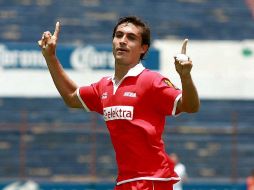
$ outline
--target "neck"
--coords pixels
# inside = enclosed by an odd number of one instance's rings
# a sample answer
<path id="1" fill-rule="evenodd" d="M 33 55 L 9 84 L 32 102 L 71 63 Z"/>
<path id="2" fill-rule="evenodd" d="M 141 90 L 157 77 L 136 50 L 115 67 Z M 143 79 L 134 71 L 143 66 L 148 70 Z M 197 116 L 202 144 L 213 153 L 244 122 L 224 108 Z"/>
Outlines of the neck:
<path id="1" fill-rule="evenodd" d="M 138 63 L 132 64 L 123 64 L 115 63 L 115 80 L 117 84 L 128 72 L 131 68 L 135 67 Z"/>

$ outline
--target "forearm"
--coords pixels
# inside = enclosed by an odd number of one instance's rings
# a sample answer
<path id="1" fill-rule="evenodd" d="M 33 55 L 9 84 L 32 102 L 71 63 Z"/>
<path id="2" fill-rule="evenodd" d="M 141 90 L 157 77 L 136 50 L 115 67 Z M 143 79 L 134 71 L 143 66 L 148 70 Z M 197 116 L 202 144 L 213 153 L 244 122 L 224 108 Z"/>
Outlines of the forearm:
<path id="1" fill-rule="evenodd" d="M 38 41 L 38 44 L 42 51 L 42 53 L 45 59 L 52 78 L 55 85 L 58 91 L 62 97 L 65 102 L 67 106 L 72 107 L 79 108 L 83 107 L 77 96 L 76 91 L 78 87 L 77 86 L 72 80 L 68 77 L 59 61 L 56 56 L 56 49 L 60 28 L 60 24 L 58 21 L 56 24 L 55 30 L 53 35 L 48 31 L 44 32 L 42 36 L 41 40 Z"/>
<path id="2" fill-rule="evenodd" d="M 48 68 L 54 83 L 58 91 L 67 105 L 71 107 L 78 107 L 74 105 L 73 104 L 73 97 L 75 92 L 78 87 L 68 76 L 65 72 L 61 64 L 56 56 L 54 55 L 55 56 L 46 57 L 45 55 L 45 60 L 46 60 Z"/>
<path id="3" fill-rule="evenodd" d="M 186 74 L 188 75 L 180 76 L 182 84 L 182 106 L 181 111 L 189 113 L 193 113 L 198 111 L 200 106 L 200 102 L 197 90 L 191 76 L 191 74 Z"/>

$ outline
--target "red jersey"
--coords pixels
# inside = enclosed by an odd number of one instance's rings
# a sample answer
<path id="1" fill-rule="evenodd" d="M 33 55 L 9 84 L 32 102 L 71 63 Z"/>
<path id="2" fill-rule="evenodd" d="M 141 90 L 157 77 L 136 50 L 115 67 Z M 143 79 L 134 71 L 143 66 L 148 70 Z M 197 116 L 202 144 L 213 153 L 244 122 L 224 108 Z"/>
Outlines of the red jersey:
<path id="1" fill-rule="evenodd" d="M 177 103 L 181 96 L 181 90 L 177 89 L 171 84 L 169 80 L 158 73 L 144 68 L 141 63 L 130 70 L 122 80 L 116 85 L 113 77 L 103 77 L 100 81 L 89 86 L 80 87 L 78 90 L 78 96 L 86 111 L 94 111 L 102 114 L 109 130 L 113 146 L 115 150 L 118 169 L 117 185 L 133 181 L 141 180 L 177 181 L 180 179 L 174 171 L 174 165 L 165 151 L 164 143 L 162 139 L 162 135 L 167 115 L 175 115 Z"/>

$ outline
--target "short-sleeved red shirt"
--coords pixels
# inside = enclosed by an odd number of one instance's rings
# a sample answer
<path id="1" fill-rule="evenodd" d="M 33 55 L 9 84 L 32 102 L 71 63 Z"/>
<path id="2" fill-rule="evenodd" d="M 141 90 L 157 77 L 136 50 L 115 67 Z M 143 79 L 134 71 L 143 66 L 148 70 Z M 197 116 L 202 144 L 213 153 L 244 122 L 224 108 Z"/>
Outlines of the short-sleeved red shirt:
<path id="1" fill-rule="evenodd" d="M 107 125 L 115 151 L 118 168 L 118 172 L 117 185 L 133 181 L 140 180 L 178 181 L 179 178 L 174 171 L 174 165 L 165 151 L 164 143 L 162 139 L 162 135 L 167 115 L 175 115 L 177 102 L 181 96 L 181 91 L 173 86 L 168 79 L 157 72 L 146 69 L 139 63 L 127 73 L 125 77 L 117 84 L 113 81 L 114 77 L 103 77 L 100 81 L 89 86 L 80 87 L 78 90 L 78 96 L 81 102 L 87 111 L 94 111 L 102 114 Z"/>

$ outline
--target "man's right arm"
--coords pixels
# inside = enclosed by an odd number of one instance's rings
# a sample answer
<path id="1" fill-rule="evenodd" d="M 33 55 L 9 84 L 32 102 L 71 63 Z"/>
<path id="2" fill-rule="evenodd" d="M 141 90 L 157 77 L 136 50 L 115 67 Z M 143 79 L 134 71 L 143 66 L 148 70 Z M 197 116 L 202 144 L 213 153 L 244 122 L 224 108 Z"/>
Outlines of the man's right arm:
<path id="1" fill-rule="evenodd" d="M 60 23 L 58 22 L 57 21 L 55 31 L 53 35 L 48 31 L 44 32 L 42 36 L 41 40 L 38 41 L 39 46 L 41 47 L 42 53 L 45 59 L 50 73 L 54 83 L 58 91 L 62 97 L 65 102 L 67 106 L 75 108 L 81 108 L 83 107 L 81 103 L 78 98 L 77 93 L 78 86 L 70 79 L 64 70 L 56 55 L 56 48 L 58 37 L 60 30 Z"/>

